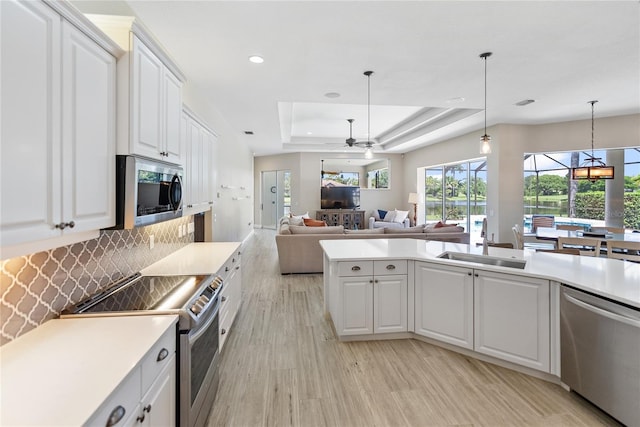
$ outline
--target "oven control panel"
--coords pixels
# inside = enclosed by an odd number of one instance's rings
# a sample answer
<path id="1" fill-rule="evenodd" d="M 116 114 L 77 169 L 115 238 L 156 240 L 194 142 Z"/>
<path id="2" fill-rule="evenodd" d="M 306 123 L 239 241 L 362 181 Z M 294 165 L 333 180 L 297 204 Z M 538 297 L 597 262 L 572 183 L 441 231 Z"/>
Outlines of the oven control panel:
<path id="1" fill-rule="evenodd" d="M 201 314 L 211 301 L 216 299 L 219 292 L 223 284 L 223 279 L 219 276 L 215 276 L 211 282 L 204 288 L 200 294 L 194 301 L 189 308 L 190 312 L 197 317 Z"/>

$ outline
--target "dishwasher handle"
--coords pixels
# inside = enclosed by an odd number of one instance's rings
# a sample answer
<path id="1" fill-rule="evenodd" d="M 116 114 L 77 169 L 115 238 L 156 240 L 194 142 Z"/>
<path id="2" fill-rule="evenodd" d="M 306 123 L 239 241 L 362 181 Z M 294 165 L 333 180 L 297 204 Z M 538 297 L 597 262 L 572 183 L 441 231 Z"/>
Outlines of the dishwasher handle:
<path id="1" fill-rule="evenodd" d="M 624 323 L 637 328 L 640 328 L 640 320 L 639 320 L 615 313 L 595 306 L 580 300 L 570 295 L 564 294 L 564 296 L 568 302 L 572 303 L 584 309 L 595 313 L 613 320 Z"/>

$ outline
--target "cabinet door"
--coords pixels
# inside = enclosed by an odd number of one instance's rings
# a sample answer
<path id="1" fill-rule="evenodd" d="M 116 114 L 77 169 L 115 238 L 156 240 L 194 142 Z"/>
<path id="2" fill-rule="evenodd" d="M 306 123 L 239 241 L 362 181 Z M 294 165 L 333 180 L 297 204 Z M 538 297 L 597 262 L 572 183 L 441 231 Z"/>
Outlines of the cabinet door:
<path id="1" fill-rule="evenodd" d="M 168 426 L 175 425 L 176 419 L 176 368 L 175 355 L 173 355 L 172 360 L 158 377 L 147 393 L 142 399 L 141 405 L 141 414 L 137 418 L 143 426 Z"/>
<path id="2" fill-rule="evenodd" d="M 42 2 L 0 1 L 0 48 L 2 55 L 0 78 L 1 125 L 0 212 L 0 232 L 3 246 L 49 238 L 61 234 L 53 225 L 60 222 L 61 206 L 60 190 L 61 186 L 60 89 L 60 31 L 61 20 L 58 14 Z"/>
<path id="3" fill-rule="evenodd" d="M 194 121 L 189 121 L 189 128 L 188 136 L 189 140 L 189 157 L 187 165 L 188 166 L 186 174 L 188 178 L 188 193 L 187 204 L 191 207 L 198 207 L 200 203 L 201 174 L 202 156 L 201 158 L 202 148 L 202 128 Z"/>
<path id="4" fill-rule="evenodd" d="M 336 327 L 338 335 L 348 335 L 373 334 L 373 279 L 370 275 L 362 277 L 341 277 L 339 280 L 338 315 Z"/>
<path id="5" fill-rule="evenodd" d="M 375 276 L 373 285 L 374 315 L 374 333 L 407 332 L 407 275 L 391 275 L 389 276 Z"/>
<path id="6" fill-rule="evenodd" d="M 162 102 L 162 90 L 164 66 L 161 62 L 138 38 L 134 36 L 132 61 L 131 126 L 131 149 L 132 153 L 158 159 L 165 159 L 160 155 L 162 140 L 162 117 L 163 113 Z"/>
<path id="7" fill-rule="evenodd" d="M 115 80 L 116 61 L 114 57 L 97 45 L 88 37 L 64 20 L 62 28 L 62 60 L 63 96 L 62 128 L 63 142 L 62 168 L 63 180 L 62 192 L 63 208 L 62 221 L 67 222 L 73 221 L 74 227 L 64 230 L 77 231 L 94 230 L 112 226 L 115 222 Z"/>
<path id="8" fill-rule="evenodd" d="M 166 154 L 164 160 L 178 164 L 182 164 L 184 155 L 180 137 L 181 127 L 182 98 L 182 83 L 168 70 L 164 67 L 163 82 L 164 113 L 163 118 L 164 125 L 163 132 L 164 148 L 163 150 Z"/>
<path id="9" fill-rule="evenodd" d="M 212 200 L 211 175 L 211 157 L 213 141 L 213 135 L 207 131 L 203 131 L 202 152 L 201 158 L 202 160 L 201 181 L 200 200 L 205 208 L 207 208 Z"/>
<path id="10" fill-rule="evenodd" d="M 415 268 L 415 333 L 469 349 L 473 349 L 473 273 L 471 269 L 445 266 L 419 262 Z"/>
<path id="11" fill-rule="evenodd" d="M 549 282 L 545 280 L 495 273 L 476 271 L 478 276 L 474 277 L 475 345 L 476 351 L 521 365 L 548 372 L 550 364 L 549 293 Z"/>

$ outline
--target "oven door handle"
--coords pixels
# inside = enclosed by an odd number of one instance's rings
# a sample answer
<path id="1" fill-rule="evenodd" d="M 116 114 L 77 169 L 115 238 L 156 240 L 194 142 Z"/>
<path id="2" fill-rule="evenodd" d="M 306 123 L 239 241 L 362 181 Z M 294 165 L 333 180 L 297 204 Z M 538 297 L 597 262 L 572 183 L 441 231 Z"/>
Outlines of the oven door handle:
<path id="1" fill-rule="evenodd" d="M 218 314 L 219 310 L 219 304 L 217 301 L 214 309 L 209 311 L 211 313 L 204 323 L 199 325 L 196 329 L 192 330 L 189 334 L 189 343 L 191 344 L 199 339 L 201 335 L 205 332 L 214 320 Z"/>

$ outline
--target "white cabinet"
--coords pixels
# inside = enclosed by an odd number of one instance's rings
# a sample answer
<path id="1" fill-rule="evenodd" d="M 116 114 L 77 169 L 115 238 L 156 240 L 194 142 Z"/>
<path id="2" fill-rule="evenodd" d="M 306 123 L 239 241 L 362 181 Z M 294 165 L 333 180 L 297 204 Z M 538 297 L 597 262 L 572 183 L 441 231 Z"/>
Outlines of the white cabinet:
<path id="1" fill-rule="evenodd" d="M 140 362 L 129 374 L 112 394 L 106 400 L 85 425 L 89 426 L 96 425 L 131 426 L 137 425 L 150 426 L 164 426 L 175 425 L 176 419 L 176 330 L 173 326 L 161 337 Z"/>
<path id="2" fill-rule="evenodd" d="M 214 173 L 213 162 L 213 154 L 215 150 L 216 138 L 214 134 L 188 113 L 184 112 L 181 120 L 186 129 L 180 133 L 184 143 L 186 155 L 184 193 L 184 200 L 185 214 L 190 215 L 209 210 L 213 203 L 213 197 L 212 178 Z"/>
<path id="3" fill-rule="evenodd" d="M 2 62 L 1 67 L 1 123 L 1 174 L 0 233 L 3 247 L 109 227 L 114 224 L 115 120 L 115 90 L 116 60 L 112 55 L 42 2 L 2 1 L 0 5 Z"/>
<path id="4" fill-rule="evenodd" d="M 415 329 L 414 333 L 469 349 L 473 349 L 474 345 L 473 336 L 474 321 L 473 316 L 473 270 L 468 268 L 454 267 L 422 262 L 416 262 L 415 267 Z"/>
<path id="5" fill-rule="evenodd" d="M 242 279 L 241 256 L 241 251 L 237 250 L 225 264 L 222 271 L 218 273 L 224 278 L 224 284 L 221 293 L 221 298 L 219 316 L 219 349 L 222 351 L 242 301 Z"/>
<path id="6" fill-rule="evenodd" d="M 362 335 L 378 333 L 407 332 L 407 260 L 391 260 L 389 261 L 338 262 L 337 311 L 333 317 L 338 335 Z"/>
<path id="7" fill-rule="evenodd" d="M 183 154 L 180 139 L 180 125 L 182 105 L 182 83 L 163 63 L 136 35 L 132 34 L 132 45 L 130 69 L 130 86 L 131 112 L 129 153 L 178 164 L 182 163 Z M 124 117 L 119 126 L 130 125 Z"/>
<path id="8" fill-rule="evenodd" d="M 475 351 L 548 373 L 550 369 L 550 291 L 549 281 L 540 279 L 475 270 L 474 285 Z"/>

